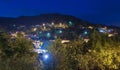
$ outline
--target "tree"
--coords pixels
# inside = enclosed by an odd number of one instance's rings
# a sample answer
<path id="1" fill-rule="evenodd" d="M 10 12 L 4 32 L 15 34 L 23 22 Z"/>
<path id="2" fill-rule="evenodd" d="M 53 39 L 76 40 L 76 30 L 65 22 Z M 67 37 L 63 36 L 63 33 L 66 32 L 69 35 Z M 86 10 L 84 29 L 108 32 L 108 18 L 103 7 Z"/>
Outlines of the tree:
<path id="1" fill-rule="evenodd" d="M 36 62 L 37 54 L 33 52 L 33 48 L 32 43 L 30 40 L 24 38 L 22 34 L 20 33 L 18 33 L 17 37 L 13 39 L 8 35 L 6 33 L 2 34 L 0 36 L 0 41 L 4 43 L 0 43 L 0 55 L 1 53 L 0 58 L 0 69 L 5 70 L 19 70 L 17 69 L 22 70 L 36 70 L 34 69 L 38 67 L 34 65 L 37 63 Z"/>
<path id="2" fill-rule="evenodd" d="M 120 40 L 119 36 L 117 36 L 109 38 L 107 35 L 108 34 L 99 33 L 98 31 L 94 30 L 91 34 L 90 41 L 87 43 L 83 43 L 85 42 L 81 40 L 77 40 L 71 41 L 72 42 L 66 44 L 62 44 L 60 39 L 57 39 L 48 49 L 53 58 L 52 57 L 53 63 L 53 69 L 51 70 L 78 70 L 78 68 L 82 70 L 119 70 L 120 68 L 120 57 L 119 53 L 120 55 L 119 49 L 120 51 Z"/>
<path id="3" fill-rule="evenodd" d="M 51 61 L 51 67 L 52 65 L 51 70 L 62 70 L 60 69 L 66 70 L 66 64 L 67 66 L 65 59 L 66 61 L 66 56 L 67 56 L 66 52 L 66 48 L 62 45 L 64 44 L 61 44 L 61 40 L 59 39 L 57 39 L 56 42 L 52 43 L 52 44 L 48 49 L 50 53 L 52 58 Z"/>
<path id="4" fill-rule="evenodd" d="M 65 70 L 77 70 L 79 66 L 79 61 L 78 58 L 79 60 L 78 56 L 80 53 L 81 55 L 83 50 L 82 47 L 82 43 L 84 42 L 80 41 L 74 41 L 70 43 L 66 44 L 62 44 L 60 39 L 57 39 L 48 49 L 53 58 L 51 59 L 53 60 L 52 63 L 54 67 L 53 66 L 52 70 L 62 70 L 60 69 Z"/>

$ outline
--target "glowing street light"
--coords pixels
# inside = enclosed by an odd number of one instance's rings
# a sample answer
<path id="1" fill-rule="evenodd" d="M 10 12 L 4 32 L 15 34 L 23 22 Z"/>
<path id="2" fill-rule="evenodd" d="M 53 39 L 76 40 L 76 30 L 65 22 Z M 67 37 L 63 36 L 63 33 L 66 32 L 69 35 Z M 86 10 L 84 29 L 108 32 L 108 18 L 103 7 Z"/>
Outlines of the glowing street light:
<path id="1" fill-rule="evenodd" d="M 67 22 L 69 23 L 69 26 L 72 26 L 73 25 L 72 21 Z"/>
<path id="2" fill-rule="evenodd" d="M 50 37 L 52 35 L 49 33 L 47 33 L 47 37 Z"/>
<path id="3" fill-rule="evenodd" d="M 62 33 L 62 30 L 59 30 L 59 33 Z"/>
<path id="4" fill-rule="evenodd" d="M 33 31 L 36 31 L 37 29 L 38 28 L 33 28 Z"/>
<path id="5" fill-rule="evenodd" d="M 51 24 L 52 25 L 54 25 L 53 21 Z"/>
<path id="6" fill-rule="evenodd" d="M 49 55 L 48 57 L 48 54 L 45 54 L 43 55 L 44 59 L 48 59 Z"/>
<path id="7" fill-rule="evenodd" d="M 84 34 L 88 34 L 87 30 L 86 32 L 85 30 Z"/>
<path id="8" fill-rule="evenodd" d="M 43 26 L 45 26 L 45 23 L 43 23 Z"/>

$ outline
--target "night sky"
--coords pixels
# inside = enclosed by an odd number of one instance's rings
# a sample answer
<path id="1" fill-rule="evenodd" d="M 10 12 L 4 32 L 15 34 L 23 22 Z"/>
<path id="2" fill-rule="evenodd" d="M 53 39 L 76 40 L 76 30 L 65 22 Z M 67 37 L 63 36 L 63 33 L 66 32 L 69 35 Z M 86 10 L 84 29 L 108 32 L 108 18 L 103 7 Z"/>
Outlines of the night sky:
<path id="1" fill-rule="evenodd" d="M 103 24 L 120 26 L 120 0 L 0 0 L 0 16 L 5 17 L 11 17 L 26 16 L 30 16 L 42 14 L 51 13 L 58 13 L 70 15 L 77 17 L 81 19 L 86 20 L 93 23 L 103 23 Z"/>

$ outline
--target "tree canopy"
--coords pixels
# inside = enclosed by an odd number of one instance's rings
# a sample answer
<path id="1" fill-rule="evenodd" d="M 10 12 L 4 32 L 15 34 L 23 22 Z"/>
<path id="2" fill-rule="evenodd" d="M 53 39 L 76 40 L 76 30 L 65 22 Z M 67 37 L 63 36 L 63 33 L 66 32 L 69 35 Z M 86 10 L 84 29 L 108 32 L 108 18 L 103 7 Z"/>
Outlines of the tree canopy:
<path id="1" fill-rule="evenodd" d="M 33 48 L 32 43 L 30 40 L 24 38 L 22 34 L 20 33 L 19 32 L 16 38 L 11 38 L 11 36 L 9 34 L 5 33 L 0 33 L 0 70 L 36 70 L 34 69 L 38 67 L 35 67 L 36 62 L 37 54 L 33 52 Z"/>
<path id="2" fill-rule="evenodd" d="M 60 39 L 56 40 L 55 43 L 52 44 L 48 49 L 51 54 L 53 58 L 52 61 L 54 66 L 52 70 L 119 70 L 120 68 L 120 57 L 119 53 L 120 55 L 119 49 L 120 51 L 120 36 L 108 37 L 106 34 L 100 33 L 96 30 L 92 31 L 92 32 L 90 36 L 90 41 L 87 43 L 80 39 L 75 40 L 70 42 L 71 43 L 63 44 L 62 44 Z"/>

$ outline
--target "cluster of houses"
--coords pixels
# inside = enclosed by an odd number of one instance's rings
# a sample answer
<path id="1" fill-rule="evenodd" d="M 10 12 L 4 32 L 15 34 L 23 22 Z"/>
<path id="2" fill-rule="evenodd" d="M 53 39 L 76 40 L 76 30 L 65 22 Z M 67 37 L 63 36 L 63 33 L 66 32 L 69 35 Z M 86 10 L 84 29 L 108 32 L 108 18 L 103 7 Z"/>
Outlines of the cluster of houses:
<path id="1" fill-rule="evenodd" d="M 49 42 L 54 41 L 55 41 L 56 38 L 59 38 L 62 37 L 62 40 L 61 43 L 67 43 L 71 41 L 70 39 L 64 38 L 62 36 L 63 36 L 67 33 L 71 33 L 67 31 L 66 31 L 72 24 L 71 20 L 68 25 L 64 23 L 62 23 L 56 24 L 52 22 L 51 24 L 47 23 L 46 24 L 44 23 L 40 25 L 35 25 L 27 26 L 23 25 L 19 26 L 13 25 L 15 27 L 20 29 L 18 31 L 17 29 L 14 31 L 10 31 L 10 33 L 12 36 L 12 38 L 16 37 L 18 32 L 21 32 L 25 38 L 27 38 L 31 40 L 32 40 L 35 50 L 35 51 L 40 53 L 42 52 L 46 52 L 46 50 L 42 50 L 41 52 L 41 49 L 40 49 L 42 45 L 42 44 L 46 43 L 43 41 L 48 40 Z M 90 42 L 89 35 L 90 34 L 89 30 L 91 30 L 95 29 L 95 27 L 93 26 L 86 26 L 88 27 L 83 27 L 79 30 L 83 30 L 79 35 L 79 37 L 83 39 L 84 42 L 85 40 L 86 44 L 89 40 Z M 114 29 L 110 28 L 109 28 L 105 26 L 106 27 L 102 27 L 96 28 L 96 29 L 101 33 L 105 33 L 109 36 L 108 37 L 116 36 L 114 35 L 118 34 Z M 68 37 L 70 34 L 67 34 Z"/>

